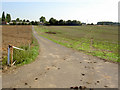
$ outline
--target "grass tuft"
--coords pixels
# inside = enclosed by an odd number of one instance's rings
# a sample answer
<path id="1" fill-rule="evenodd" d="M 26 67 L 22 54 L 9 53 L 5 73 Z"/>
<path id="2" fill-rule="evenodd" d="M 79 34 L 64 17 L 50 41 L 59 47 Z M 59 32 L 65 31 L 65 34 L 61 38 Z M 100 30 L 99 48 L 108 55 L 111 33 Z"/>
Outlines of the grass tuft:
<path id="1" fill-rule="evenodd" d="M 15 61 L 16 59 L 16 61 L 15 65 L 20 66 L 21 65 L 28 64 L 34 61 L 37 56 L 38 56 L 39 52 L 39 45 L 36 39 L 33 37 L 33 40 L 29 48 L 29 44 L 28 46 L 21 46 L 20 48 L 24 49 L 24 51 L 14 49 L 13 52 L 14 52 L 13 55 L 13 60 Z M 5 65 L 7 65 L 7 55 L 4 59 L 3 57 L 2 63 L 3 67 Z"/>

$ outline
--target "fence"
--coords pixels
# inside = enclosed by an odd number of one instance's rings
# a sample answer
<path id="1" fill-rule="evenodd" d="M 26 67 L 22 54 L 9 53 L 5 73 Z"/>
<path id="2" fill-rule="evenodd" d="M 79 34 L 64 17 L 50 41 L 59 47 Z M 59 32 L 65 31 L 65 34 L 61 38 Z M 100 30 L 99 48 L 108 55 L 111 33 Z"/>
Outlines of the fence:
<path id="1" fill-rule="evenodd" d="M 7 64 L 12 66 L 13 65 L 15 64 L 15 60 L 13 63 L 13 48 L 18 50 L 22 50 L 25 51 L 23 49 L 10 45 L 8 45 L 8 57 Z M 10 61 L 10 52 L 11 54 L 11 64 Z"/>

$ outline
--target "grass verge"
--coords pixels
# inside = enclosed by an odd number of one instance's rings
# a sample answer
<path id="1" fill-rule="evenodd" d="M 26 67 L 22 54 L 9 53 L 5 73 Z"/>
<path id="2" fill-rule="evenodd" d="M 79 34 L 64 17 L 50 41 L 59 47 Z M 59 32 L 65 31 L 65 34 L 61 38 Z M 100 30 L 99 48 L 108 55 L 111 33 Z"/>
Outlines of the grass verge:
<path id="1" fill-rule="evenodd" d="M 13 52 L 14 52 L 13 55 L 13 61 L 15 61 L 16 59 L 16 61 L 15 65 L 18 66 L 25 65 L 23 64 L 28 64 L 34 61 L 37 56 L 38 56 L 39 52 L 39 45 L 35 37 L 34 36 L 31 44 L 29 48 L 29 44 L 28 46 L 21 46 L 20 48 L 24 49 L 24 51 L 14 49 Z M 2 63 L 3 67 L 5 65 L 7 65 L 7 55 L 4 59 L 3 57 Z"/>

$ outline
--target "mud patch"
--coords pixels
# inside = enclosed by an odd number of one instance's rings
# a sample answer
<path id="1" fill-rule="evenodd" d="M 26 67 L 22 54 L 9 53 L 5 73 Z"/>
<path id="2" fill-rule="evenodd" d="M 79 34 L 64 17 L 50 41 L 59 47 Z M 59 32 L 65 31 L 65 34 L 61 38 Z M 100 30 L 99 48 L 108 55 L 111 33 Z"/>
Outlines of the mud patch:
<path id="1" fill-rule="evenodd" d="M 109 87 L 105 85 L 104 87 L 106 88 Z"/>
<path id="2" fill-rule="evenodd" d="M 39 79 L 36 77 L 35 80 L 36 81 Z"/>
<path id="3" fill-rule="evenodd" d="M 56 32 L 46 32 L 44 33 L 51 34 L 56 34 Z"/>
<path id="4" fill-rule="evenodd" d="M 80 74 L 83 76 L 85 76 L 85 74 L 83 73 Z"/>
<path id="5" fill-rule="evenodd" d="M 57 69 L 60 70 L 60 68 Z"/>
<path id="6" fill-rule="evenodd" d="M 100 83 L 100 81 L 97 81 L 97 83 Z"/>
<path id="7" fill-rule="evenodd" d="M 70 87 L 70 89 L 75 90 L 80 90 L 78 89 L 82 90 L 86 90 L 86 87 L 84 86 L 77 86 L 73 87 Z"/>
<path id="8" fill-rule="evenodd" d="M 25 83 L 25 85 L 28 85 L 28 83 Z"/>

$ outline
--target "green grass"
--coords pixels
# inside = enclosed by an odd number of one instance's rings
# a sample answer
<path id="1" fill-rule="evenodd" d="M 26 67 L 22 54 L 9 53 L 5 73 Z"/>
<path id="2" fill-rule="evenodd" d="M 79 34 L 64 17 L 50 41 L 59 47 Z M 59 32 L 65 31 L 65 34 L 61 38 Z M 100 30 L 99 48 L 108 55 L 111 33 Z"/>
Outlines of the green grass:
<path id="1" fill-rule="evenodd" d="M 38 56 L 39 52 L 39 45 L 36 39 L 33 37 L 33 40 L 31 45 L 29 49 L 29 45 L 27 46 L 21 46 L 20 48 L 24 49 L 24 51 L 14 49 L 13 52 L 14 50 L 13 56 L 13 60 L 17 60 L 16 61 L 15 65 L 18 66 L 25 65 L 23 64 L 28 64 L 34 61 L 37 56 Z M 4 65 L 2 66 L 7 65 L 7 55 L 3 60 L 2 65 Z"/>
<path id="2" fill-rule="evenodd" d="M 72 48 L 79 51 L 82 51 L 88 54 L 99 57 L 100 58 L 117 62 L 119 62 L 118 48 L 120 48 L 118 44 L 118 27 L 116 26 L 37 26 L 39 27 L 35 27 L 35 29 L 38 33 L 38 34 L 55 42 L 59 44 L 63 45 L 67 47 Z M 44 32 L 56 32 L 56 34 L 48 34 Z"/>

